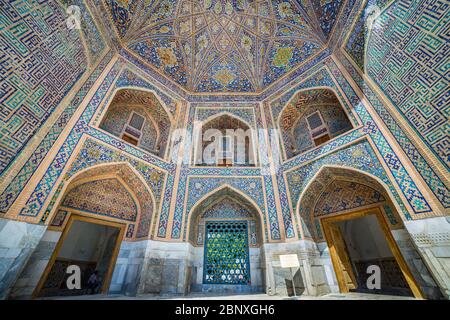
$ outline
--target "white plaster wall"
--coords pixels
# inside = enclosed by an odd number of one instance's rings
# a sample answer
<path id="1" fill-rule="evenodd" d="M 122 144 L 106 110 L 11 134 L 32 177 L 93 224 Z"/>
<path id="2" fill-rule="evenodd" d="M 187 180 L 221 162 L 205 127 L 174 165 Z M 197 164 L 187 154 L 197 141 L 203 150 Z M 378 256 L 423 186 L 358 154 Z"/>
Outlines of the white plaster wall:
<path id="1" fill-rule="evenodd" d="M 109 239 L 110 235 L 117 231 L 118 229 L 112 227 L 79 221 L 74 221 L 58 253 L 58 258 L 62 258 L 80 261 L 96 261 L 101 258 L 105 246 L 105 242 Z"/>
<path id="2" fill-rule="evenodd" d="M 338 223 L 345 239 L 350 256 L 355 261 L 362 261 L 380 258 L 393 257 L 392 253 L 385 238 L 384 234 L 379 224 L 376 216 L 372 215 L 344 221 Z"/>

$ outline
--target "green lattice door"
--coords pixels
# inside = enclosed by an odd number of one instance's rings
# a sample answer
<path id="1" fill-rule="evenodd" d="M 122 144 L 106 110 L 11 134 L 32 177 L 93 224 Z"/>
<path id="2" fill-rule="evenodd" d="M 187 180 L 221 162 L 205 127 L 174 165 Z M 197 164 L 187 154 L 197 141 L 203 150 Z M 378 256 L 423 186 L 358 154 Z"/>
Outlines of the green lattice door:
<path id="1" fill-rule="evenodd" d="M 204 272 L 203 281 L 204 284 L 223 284 L 246 285 L 250 284 L 250 271 L 249 258 L 248 235 L 248 226 L 247 221 L 208 221 L 205 226 Z"/>

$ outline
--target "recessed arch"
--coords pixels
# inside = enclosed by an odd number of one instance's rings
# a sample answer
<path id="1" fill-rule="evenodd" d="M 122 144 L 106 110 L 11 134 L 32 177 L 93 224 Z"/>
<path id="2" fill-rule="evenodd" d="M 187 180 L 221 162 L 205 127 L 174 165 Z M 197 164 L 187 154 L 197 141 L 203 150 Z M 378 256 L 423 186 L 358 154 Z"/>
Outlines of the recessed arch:
<path id="1" fill-rule="evenodd" d="M 396 205 L 386 185 L 371 174 L 356 169 L 343 166 L 327 166 L 321 168 L 308 182 L 299 198 L 296 210 L 296 216 L 300 219 L 303 237 L 312 239 L 316 243 L 320 242 L 327 245 L 341 293 L 353 290 L 364 293 L 368 288 L 366 282 L 368 266 L 377 265 L 384 274 L 389 271 L 390 275 L 376 293 L 422 297 L 422 293 L 403 256 L 395 240 L 393 231 L 404 229 L 403 221 L 396 209 Z"/>
<path id="2" fill-rule="evenodd" d="M 285 160 L 319 146 L 354 128 L 355 124 L 352 121 L 352 116 L 342 102 L 335 89 L 328 86 L 318 86 L 314 87 L 301 89 L 295 92 L 277 116 L 276 120 L 276 125 L 279 130 L 279 137 L 282 147 Z"/>
<path id="3" fill-rule="evenodd" d="M 193 245 L 193 251 L 197 253 L 194 259 L 198 271 L 193 291 L 216 290 L 221 288 L 216 285 L 240 285 L 239 290 L 253 290 L 261 291 L 265 276 L 262 269 L 264 264 L 264 256 L 262 252 L 262 246 L 265 241 L 266 232 L 262 212 L 255 202 L 247 194 L 227 184 L 225 184 L 207 193 L 196 202 L 188 212 L 185 230 L 187 234 L 184 238 Z M 233 286 L 228 290 L 235 290 Z"/>
<path id="4" fill-rule="evenodd" d="M 314 201 L 313 205 L 317 204 L 326 187 L 336 180 L 351 181 L 365 185 L 383 194 L 385 201 L 380 201 L 380 206 L 382 202 L 387 204 L 392 210 L 392 212 L 386 212 L 386 209 L 381 209 L 386 218 L 390 223 L 391 227 L 398 228 L 403 226 L 402 222 L 405 220 L 400 207 L 388 186 L 380 179 L 372 174 L 352 167 L 332 165 L 325 165 L 318 170 L 305 186 L 296 204 L 295 213 L 300 223 L 301 230 L 306 226 L 310 228 L 309 232 L 302 230 L 303 236 L 308 235 L 313 238 L 318 238 L 317 227 L 313 225 L 317 217 L 311 216 L 311 201 Z M 344 211 L 352 211 L 360 209 L 358 206 Z M 376 207 L 377 203 L 371 203 Z M 320 182 L 321 178 L 325 183 Z"/>
<path id="5" fill-rule="evenodd" d="M 247 121 L 236 115 L 227 111 L 223 111 L 216 114 L 214 114 L 203 120 L 197 120 L 194 124 L 194 144 L 193 161 L 195 165 L 222 166 L 256 166 L 258 157 L 256 149 L 257 141 L 254 126 Z M 205 151 L 213 144 L 217 144 L 208 159 L 204 159 Z M 229 144 L 231 147 L 225 155 L 223 145 Z M 217 143 L 216 139 L 225 139 Z"/>
<path id="6" fill-rule="evenodd" d="M 212 115 L 203 120 L 195 120 L 204 124 L 209 122 L 215 119 L 225 115 L 240 121 L 247 125 L 250 129 L 251 128 L 254 126 L 251 124 L 246 120 L 228 111 L 221 111 L 217 113 Z"/>
<path id="7" fill-rule="evenodd" d="M 64 203 L 65 198 L 73 189 L 88 183 L 93 183 L 107 179 L 115 179 L 120 182 L 133 198 L 137 204 L 137 212 L 135 221 L 125 220 L 119 216 L 105 214 L 98 215 L 95 211 L 89 210 L 83 210 L 83 208 L 73 208 L 73 211 L 80 215 L 87 214 L 97 218 L 118 221 L 124 221 L 128 224 L 134 224 L 132 235 L 128 238 L 146 238 L 150 236 L 151 228 L 153 222 L 157 211 L 156 206 L 156 200 L 153 192 L 139 172 L 127 162 L 111 162 L 96 165 L 85 168 L 70 177 L 66 180 L 58 198 L 48 221 L 52 221 L 56 218 L 60 208 L 65 208 Z"/>
<path id="8" fill-rule="evenodd" d="M 239 197 L 243 199 L 257 212 L 258 216 L 259 224 L 261 232 L 261 240 L 262 242 L 266 240 L 267 231 L 267 227 L 265 223 L 264 215 L 261 210 L 257 203 L 249 196 L 240 190 L 228 184 L 224 184 L 219 187 L 209 192 L 201 197 L 189 210 L 187 214 L 187 225 L 185 229 L 186 234 L 184 238 L 189 239 L 191 235 L 190 234 L 190 227 L 192 223 L 193 213 L 198 211 L 199 206 L 205 203 L 206 200 L 216 195 L 220 195 L 221 192 L 228 191 L 232 194 L 238 195 Z"/>
<path id="9" fill-rule="evenodd" d="M 170 119 L 172 124 L 174 121 L 174 117 L 170 109 L 161 97 L 159 93 L 155 90 L 143 87 L 137 86 L 128 85 L 124 85 L 114 89 L 114 90 L 111 96 L 114 97 L 118 91 L 125 90 L 133 90 L 145 92 L 149 93 L 155 96 L 155 97 L 164 109 Z"/>

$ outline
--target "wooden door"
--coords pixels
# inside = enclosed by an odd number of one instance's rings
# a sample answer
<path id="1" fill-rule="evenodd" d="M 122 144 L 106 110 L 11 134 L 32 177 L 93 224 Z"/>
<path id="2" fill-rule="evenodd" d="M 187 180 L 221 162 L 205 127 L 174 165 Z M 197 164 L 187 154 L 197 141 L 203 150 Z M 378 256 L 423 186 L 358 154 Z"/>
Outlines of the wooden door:
<path id="1" fill-rule="evenodd" d="M 336 268 L 337 277 L 340 289 L 343 292 L 347 292 L 351 289 L 357 289 L 357 284 L 356 280 L 351 263 L 346 244 L 341 232 L 339 226 L 333 223 L 327 224 L 329 234 L 329 244 L 330 252 L 335 270 Z"/>

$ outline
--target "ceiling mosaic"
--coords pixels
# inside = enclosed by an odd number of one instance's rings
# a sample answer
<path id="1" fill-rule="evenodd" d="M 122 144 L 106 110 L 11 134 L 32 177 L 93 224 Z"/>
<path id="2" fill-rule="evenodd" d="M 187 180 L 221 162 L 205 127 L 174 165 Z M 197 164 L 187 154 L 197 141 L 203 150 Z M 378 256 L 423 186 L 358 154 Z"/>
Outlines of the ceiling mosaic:
<path id="1" fill-rule="evenodd" d="M 296 68 L 324 48 L 344 0 L 303 0 L 297 1 L 275 0 L 144 0 L 104 0 L 115 25 L 123 47 L 141 60 L 186 89 L 191 92 L 259 92 Z"/>

